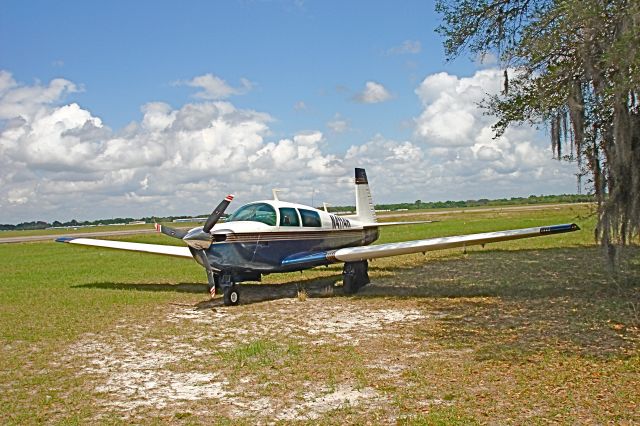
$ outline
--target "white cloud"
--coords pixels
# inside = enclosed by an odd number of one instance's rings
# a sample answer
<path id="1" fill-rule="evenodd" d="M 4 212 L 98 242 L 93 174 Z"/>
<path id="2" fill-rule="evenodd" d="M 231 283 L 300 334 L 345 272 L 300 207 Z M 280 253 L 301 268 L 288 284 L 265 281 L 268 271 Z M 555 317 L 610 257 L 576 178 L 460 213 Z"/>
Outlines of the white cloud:
<path id="1" fill-rule="evenodd" d="M 423 166 L 428 167 L 442 180 L 443 186 L 450 189 L 457 188 L 458 195 L 450 198 L 474 198 L 501 197 L 510 194 L 527 195 L 531 193 L 570 192 L 574 190 L 575 165 L 553 160 L 548 140 L 534 128 L 527 126 L 512 126 L 500 138 L 494 139 L 491 127 L 497 119 L 485 113 L 478 104 L 488 94 L 497 94 L 501 89 L 503 71 L 496 69 L 479 70 L 471 77 L 460 78 L 446 73 L 439 73 L 426 77 L 415 91 L 423 105 L 423 111 L 415 120 L 415 139 L 424 144 L 429 164 Z"/>
<path id="2" fill-rule="evenodd" d="M 81 91 L 81 88 L 67 80 L 58 78 L 53 80 L 46 86 L 37 83 L 32 86 L 19 85 L 8 71 L 0 70 L 0 119 L 11 119 L 21 117 L 28 120 L 33 118 L 42 110 L 43 106 L 50 105 L 61 100 L 67 94 Z"/>
<path id="3" fill-rule="evenodd" d="M 176 84 L 199 88 L 202 90 L 193 95 L 194 97 L 207 100 L 218 100 L 225 99 L 233 95 L 245 94 L 252 89 L 253 83 L 247 79 L 243 78 L 240 80 L 241 86 L 239 87 L 231 87 L 226 81 L 215 75 L 208 73 L 194 78 L 190 80 L 177 82 Z"/>
<path id="4" fill-rule="evenodd" d="M 371 81 L 367 81 L 364 90 L 355 97 L 358 102 L 365 103 L 379 103 L 384 102 L 391 99 L 393 97 L 390 93 L 382 84 L 375 82 Z"/>
<path id="5" fill-rule="evenodd" d="M 312 187 L 315 179 L 330 183 L 343 172 L 340 159 L 324 153 L 325 138 L 321 132 L 305 132 L 272 143 L 266 140 L 272 118 L 266 113 L 238 108 L 226 101 L 206 101 L 187 104 L 175 110 L 160 101 L 142 105 L 142 119 L 117 132 L 106 127 L 99 118 L 74 103 L 57 106 L 62 96 L 76 86 L 69 82 L 62 84 L 55 80 L 47 85 L 22 86 L 16 83 L 9 73 L 0 73 L 0 108 L 9 119 L 0 124 L 0 188 L 1 223 L 38 219 L 81 219 L 126 215 L 171 214 L 197 214 L 209 211 L 226 192 L 234 192 L 245 201 L 269 195 L 272 185 L 285 187 L 293 182 Z"/>
<path id="6" fill-rule="evenodd" d="M 535 130 L 523 127 L 510 128 L 501 139 L 492 140 L 491 121 L 473 103 L 482 93 L 500 89 L 499 72 L 486 70 L 466 79 L 442 74 L 427 77 L 415 91 L 423 103 L 423 112 L 415 120 L 415 140 L 392 140 L 379 135 L 364 143 L 356 144 L 343 153 L 329 151 L 331 141 L 321 131 L 308 131 L 270 140 L 272 117 L 267 113 L 238 108 L 228 101 L 201 100 L 175 108 L 159 101 L 142 105 L 142 119 L 116 132 L 106 126 L 101 119 L 75 103 L 60 104 L 66 94 L 78 90 L 74 83 L 61 79 L 42 84 L 25 85 L 17 83 L 8 72 L 0 72 L 0 223 L 34 220 L 58 220 L 177 214 L 202 214 L 210 211 L 225 193 L 236 192 L 238 204 L 271 196 L 271 188 L 285 188 L 281 199 L 309 203 L 312 190 L 316 200 L 339 205 L 353 202 L 351 179 L 354 167 L 366 167 L 372 184 L 374 199 L 381 202 L 481 198 L 573 191 L 574 166 L 554 161 L 547 143 Z M 343 129 L 343 117 L 335 116 L 332 131 Z"/>
<path id="7" fill-rule="evenodd" d="M 416 120 L 416 136 L 425 143 L 436 146 L 469 146 L 474 144 L 476 135 L 484 128 L 490 128 L 496 118 L 484 114 L 477 104 L 489 93 L 494 94 L 500 90 L 502 74 L 499 70 L 491 69 L 476 72 L 473 77 L 459 78 L 443 72 L 426 77 L 415 92 L 422 102 L 424 109 L 421 115 Z"/>
<path id="8" fill-rule="evenodd" d="M 421 45 L 420 41 L 409 40 L 405 40 L 401 45 L 390 48 L 387 52 L 387 54 L 417 54 L 421 52 Z"/>

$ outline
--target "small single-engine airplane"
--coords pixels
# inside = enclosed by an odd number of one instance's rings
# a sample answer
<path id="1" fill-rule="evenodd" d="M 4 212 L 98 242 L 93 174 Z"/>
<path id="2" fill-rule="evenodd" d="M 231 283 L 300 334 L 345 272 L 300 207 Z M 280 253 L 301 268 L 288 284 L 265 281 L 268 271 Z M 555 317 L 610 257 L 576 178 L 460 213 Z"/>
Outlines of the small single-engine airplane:
<path id="1" fill-rule="evenodd" d="M 209 290 L 213 298 L 217 289 L 222 289 L 224 305 L 237 305 L 241 299 L 237 283 L 248 281 L 260 281 L 263 274 L 298 271 L 334 263 L 343 263 L 343 286 L 345 294 L 352 294 L 368 283 L 368 260 L 377 258 L 474 245 L 576 231 L 580 228 L 575 224 L 565 224 L 391 243 L 370 246 L 379 237 L 379 227 L 431 222 L 377 222 L 365 169 L 355 168 L 356 215 L 339 216 L 308 206 L 280 201 L 275 190 L 273 200 L 256 201 L 240 207 L 225 222 L 217 223 L 234 196 L 229 195 L 217 206 L 203 225 L 189 230 L 175 229 L 156 224 L 156 229 L 169 236 L 184 240 L 186 247 L 67 237 L 57 238 L 58 242 L 111 248 L 190 258 L 195 259 L 207 272 Z"/>

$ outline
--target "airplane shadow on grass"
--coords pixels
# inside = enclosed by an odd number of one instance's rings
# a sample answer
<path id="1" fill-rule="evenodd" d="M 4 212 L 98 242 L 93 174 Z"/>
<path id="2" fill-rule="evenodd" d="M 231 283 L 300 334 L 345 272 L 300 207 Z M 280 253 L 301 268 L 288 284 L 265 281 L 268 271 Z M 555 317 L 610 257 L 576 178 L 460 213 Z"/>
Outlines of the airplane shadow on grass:
<path id="1" fill-rule="evenodd" d="M 477 297 L 491 297 L 539 299 L 561 297 L 588 297 L 616 290 L 611 284 L 605 263 L 598 248 L 594 247 L 507 251 L 501 250 L 476 251 L 460 258 L 448 259 L 436 259 L 414 266 L 380 267 L 373 261 L 370 268 L 371 283 L 360 290 L 356 297 L 470 298 Z M 291 283 L 275 284 L 240 284 L 241 304 L 249 304 L 295 297 L 303 290 L 309 298 L 344 296 L 340 273 L 329 276 L 306 279 Z M 207 285 L 194 283 L 164 284 L 92 283 L 76 286 L 76 288 L 122 289 L 146 291 L 170 291 L 202 294 L 205 299 Z M 632 262 L 624 280 L 631 286 L 640 281 L 640 265 Z M 203 309 L 224 305 L 221 297 L 200 301 L 195 307 Z M 635 250 L 632 255 L 638 260 L 640 250 Z"/>

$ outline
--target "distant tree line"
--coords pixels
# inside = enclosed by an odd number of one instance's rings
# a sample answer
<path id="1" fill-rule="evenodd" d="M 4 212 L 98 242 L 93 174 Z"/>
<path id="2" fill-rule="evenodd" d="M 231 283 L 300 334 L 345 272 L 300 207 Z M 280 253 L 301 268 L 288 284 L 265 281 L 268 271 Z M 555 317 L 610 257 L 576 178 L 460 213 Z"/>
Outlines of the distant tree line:
<path id="1" fill-rule="evenodd" d="M 459 201 L 448 201 L 426 202 L 418 200 L 412 203 L 378 204 L 374 207 L 378 210 L 399 210 L 403 209 L 410 210 L 491 206 L 537 204 L 571 203 L 586 202 L 595 202 L 594 196 L 590 195 L 562 194 L 564 195 L 545 195 L 496 199 L 486 199 Z M 206 213 L 199 216 L 177 216 L 157 217 L 153 216 L 136 219 L 128 217 L 124 218 L 101 219 L 92 221 L 81 221 L 73 220 L 65 222 L 55 221 L 51 223 L 40 221 L 24 222 L 16 225 L 10 224 L 0 224 L 0 231 L 13 230 L 37 230 L 55 227 L 75 227 L 120 224 L 136 221 L 142 221 L 149 223 L 171 222 L 176 219 L 186 219 L 194 217 L 207 217 L 210 213 Z M 328 209 L 333 212 L 356 210 L 355 206 L 333 206 Z"/>
<path id="2" fill-rule="evenodd" d="M 410 210 L 427 209 L 458 208 L 492 206 L 539 204 L 573 203 L 586 202 L 595 202 L 594 195 L 564 194 L 562 195 L 532 195 L 528 197 L 517 197 L 497 199 L 485 199 L 458 201 L 447 201 L 425 202 L 418 200 L 412 203 L 380 204 L 375 205 L 376 210 Z M 333 206 L 328 209 L 333 212 L 348 211 L 352 211 L 356 208 L 353 206 Z"/>
<path id="3" fill-rule="evenodd" d="M 41 221 L 24 222 L 16 225 L 8 224 L 0 224 L 0 231 L 7 230 L 36 230 L 45 229 L 53 227 L 73 227 L 92 226 L 103 225 L 124 224 L 136 221 L 143 221 L 147 223 L 162 222 L 170 222 L 176 219 L 184 219 L 194 217 L 192 216 L 179 216 L 157 217 L 152 216 L 136 219 L 128 217 L 122 218 L 101 219 L 92 221 L 79 221 L 74 219 L 66 222 L 54 221 L 52 223 Z"/>

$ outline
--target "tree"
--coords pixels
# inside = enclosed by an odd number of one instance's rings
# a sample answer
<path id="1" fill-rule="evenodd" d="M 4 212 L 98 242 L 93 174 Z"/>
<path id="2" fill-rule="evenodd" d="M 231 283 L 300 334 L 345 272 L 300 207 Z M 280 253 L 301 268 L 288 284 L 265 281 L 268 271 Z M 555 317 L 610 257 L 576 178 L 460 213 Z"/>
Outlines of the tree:
<path id="1" fill-rule="evenodd" d="M 617 245 L 624 245 L 639 236 L 640 230 L 640 37 L 640 2 L 636 0 L 437 0 L 436 9 L 443 16 L 443 24 L 436 30 L 445 37 L 444 45 L 449 61 L 466 51 L 474 55 L 497 54 L 504 69 L 504 88 L 502 94 L 486 98 L 482 105 L 499 119 L 494 126 L 495 136 L 499 137 L 511 123 L 545 124 L 549 127 L 552 148 L 558 159 L 577 161 L 583 175 L 588 177 L 599 206 L 598 226 L 596 236 L 614 258 Z"/>

